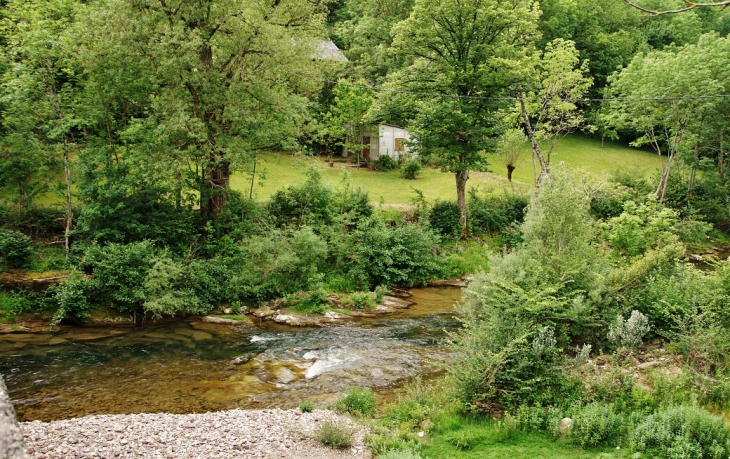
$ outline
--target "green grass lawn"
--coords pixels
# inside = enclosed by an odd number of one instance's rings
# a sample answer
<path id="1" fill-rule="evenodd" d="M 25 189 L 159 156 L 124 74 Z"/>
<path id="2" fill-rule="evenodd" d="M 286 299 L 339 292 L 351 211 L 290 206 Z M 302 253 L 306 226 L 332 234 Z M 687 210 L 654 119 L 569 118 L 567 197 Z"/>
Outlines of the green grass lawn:
<path id="1" fill-rule="evenodd" d="M 453 436 L 443 435 L 437 435 L 423 445 L 419 451 L 424 458 L 435 459 L 529 459 L 614 459 L 631 457 L 627 450 L 618 450 L 611 448 L 592 450 L 585 450 L 577 447 L 565 441 L 555 441 L 546 434 L 516 432 L 508 439 L 493 441 L 483 441 L 465 449 L 459 449 L 453 443 Z"/>
<path id="2" fill-rule="evenodd" d="M 262 167 L 266 172 L 266 179 L 260 182 L 257 178 L 254 188 L 254 195 L 257 200 L 265 200 L 277 190 L 289 185 L 301 183 L 305 180 L 304 171 L 309 164 L 317 164 L 321 167 L 324 181 L 336 185 L 341 179 L 344 169 L 350 172 L 352 183 L 368 190 L 372 202 L 390 204 L 409 204 L 415 195 L 413 188 L 421 190 L 430 202 L 437 200 L 455 200 L 455 175 L 428 168 L 424 169 L 417 180 L 407 180 L 400 178 L 398 171 L 377 172 L 367 169 L 356 169 L 346 162 L 336 162 L 332 168 L 321 158 L 313 158 L 297 155 L 272 153 L 264 155 Z M 650 176 L 659 166 L 659 158 L 651 152 L 635 149 L 619 143 L 607 141 L 602 148 L 600 139 L 593 139 L 581 134 L 574 134 L 560 141 L 555 148 L 551 161 L 553 165 L 563 162 L 570 168 L 580 168 L 599 176 L 623 168 L 638 168 Z M 506 168 L 500 164 L 497 155 L 489 155 L 491 173 L 472 172 L 467 187 L 483 189 L 510 188 L 506 178 Z M 513 174 L 514 188 L 524 190 L 529 189 L 533 181 L 530 148 L 526 145 L 524 154 Z M 231 179 L 231 187 L 248 195 L 251 185 L 250 176 L 235 173 Z"/>

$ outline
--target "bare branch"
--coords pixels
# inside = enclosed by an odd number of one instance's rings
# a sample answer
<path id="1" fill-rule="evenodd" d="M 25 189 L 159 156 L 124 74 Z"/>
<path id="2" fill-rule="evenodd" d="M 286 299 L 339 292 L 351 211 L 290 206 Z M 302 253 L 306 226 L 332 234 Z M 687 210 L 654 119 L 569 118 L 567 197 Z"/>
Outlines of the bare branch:
<path id="1" fill-rule="evenodd" d="M 668 14 L 675 14 L 685 12 L 700 7 L 720 7 L 723 9 L 730 5 L 730 0 L 727 0 L 719 2 L 709 2 L 711 3 L 694 2 L 690 0 L 684 0 L 686 7 L 670 10 L 665 10 L 661 11 L 649 9 L 636 4 L 630 0 L 623 0 L 629 5 L 652 16 L 656 16 Z"/>

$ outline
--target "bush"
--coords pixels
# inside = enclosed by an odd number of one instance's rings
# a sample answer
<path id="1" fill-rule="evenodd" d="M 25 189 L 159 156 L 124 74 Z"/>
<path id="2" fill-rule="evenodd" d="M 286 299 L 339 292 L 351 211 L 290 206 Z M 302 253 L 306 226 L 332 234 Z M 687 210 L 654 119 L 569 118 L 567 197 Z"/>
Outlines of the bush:
<path id="1" fill-rule="evenodd" d="M 711 414 L 703 409 L 695 406 L 678 406 L 648 417 L 636 427 L 630 438 L 632 448 L 640 452 L 657 450 L 670 459 L 697 458 L 726 458 L 730 453 L 730 432 L 726 429 L 722 418 Z"/>
<path id="2" fill-rule="evenodd" d="M 573 423 L 570 429 L 570 436 L 574 442 L 583 447 L 594 447 L 602 445 L 611 446 L 618 442 L 625 436 L 627 428 L 626 419 L 624 415 L 615 412 L 612 405 L 596 403 L 592 403 L 580 408 L 572 414 Z"/>
<path id="3" fill-rule="evenodd" d="M 34 246 L 30 237 L 18 231 L 4 229 L 0 229 L 0 255 L 4 263 L 10 268 L 19 268 L 25 265 L 33 254 L 34 250 Z"/>
<path id="4" fill-rule="evenodd" d="M 334 407 L 336 411 L 349 413 L 356 416 L 370 416 L 376 413 L 376 405 L 375 398 L 371 390 L 366 388 L 365 389 L 351 388 L 336 402 Z"/>
<path id="5" fill-rule="evenodd" d="M 409 158 L 404 161 L 401 166 L 401 177 L 408 180 L 415 180 L 418 176 L 422 167 L 420 161 L 414 158 Z"/>
<path id="6" fill-rule="evenodd" d="M 349 298 L 354 308 L 359 309 L 369 309 L 375 306 L 376 302 L 374 296 L 369 292 L 353 292 Z"/>
<path id="7" fill-rule="evenodd" d="M 332 189 L 322 184 L 321 172 L 316 166 L 310 166 L 306 171 L 307 179 L 303 184 L 290 186 L 275 192 L 268 203 L 268 211 L 275 224 L 280 227 L 287 226 L 298 228 L 304 225 L 313 226 L 329 225 L 332 221 L 333 215 L 331 206 L 332 196 Z"/>
<path id="8" fill-rule="evenodd" d="M 608 340 L 615 346 L 626 349 L 631 352 L 635 351 L 641 344 L 643 336 L 647 334 L 650 330 L 649 323 L 647 317 L 638 311 L 634 310 L 629 318 L 625 320 L 621 315 L 617 316 L 616 321 L 609 328 Z"/>
<path id="9" fill-rule="evenodd" d="M 494 233 L 500 231 L 514 224 L 520 225 L 524 220 L 525 214 L 528 204 L 527 198 L 518 194 L 505 192 L 502 196 L 495 194 L 487 194 L 480 196 L 475 189 L 469 189 L 469 198 L 467 203 L 468 219 L 468 223 L 472 234 Z"/>
<path id="10" fill-rule="evenodd" d="M 363 275 L 369 287 L 373 288 L 378 285 L 425 285 L 428 280 L 438 277 L 442 273 L 444 261 L 432 252 L 432 247 L 437 247 L 440 241 L 436 234 L 418 225 L 409 223 L 394 228 L 386 226 L 380 219 L 371 219 L 360 225 L 354 237 L 358 242 L 352 249 L 349 261 L 351 276 Z"/>
<path id="11" fill-rule="evenodd" d="M 386 154 L 381 154 L 377 160 L 373 162 L 373 168 L 378 171 L 384 171 L 384 172 L 393 170 L 397 168 L 397 164 L 392 157 Z"/>
<path id="12" fill-rule="evenodd" d="M 0 321 L 11 321 L 21 314 L 29 311 L 32 309 L 33 305 L 32 301 L 27 297 L 29 296 L 16 292 L 6 293 L 0 291 Z"/>
<path id="13" fill-rule="evenodd" d="M 299 405 L 300 412 L 305 413 L 309 413 L 313 411 L 315 407 L 313 402 L 310 400 L 306 400 L 302 402 Z"/>
<path id="14" fill-rule="evenodd" d="M 461 234 L 460 209 L 456 203 L 447 201 L 437 201 L 430 210 L 428 218 L 429 226 L 438 233 L 444 236 L 450 236 L 457 237 Z"/>
<path id="15" fill-rule="evenodd" d="M 319 426 L 315 432 L 315 438 L 323 445 L 341 449 L 346 449 L 352 446 L 354 431 L 346 426 L 342 425 L 330 420 L 326 420 Z"/>
<path id="16" fill-rule="evenodd" d="M 382 303 L 383 300 L 386 295 L 390 295 L 392 292 L 387 288 L 389 287 L 382 285 L 380 285 L 375 288 L 374 294 L 375 292 L 375 303 L 378 304 Z"/>

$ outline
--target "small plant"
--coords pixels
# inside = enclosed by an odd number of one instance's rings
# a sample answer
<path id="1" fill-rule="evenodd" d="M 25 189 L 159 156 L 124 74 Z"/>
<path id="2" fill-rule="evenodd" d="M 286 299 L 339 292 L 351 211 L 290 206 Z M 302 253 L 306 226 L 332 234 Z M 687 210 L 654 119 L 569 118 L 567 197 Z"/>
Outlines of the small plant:
<path id="1" fill-rule="evenodd" d="M 593 403 L 583 407 L 573 415 L 573 422 L 571 426 L 571 434 L 574 441 L 582 447 L 593 447 L 611 444 L 623 438 L 625 434 L 625 428 L 626 420 L 624 416 L 614 411 L 613 405 Z"/>
<path id="2" fill-rule="evenodd" d="M 301 402 L 299 406 L 300 411 L 303 413 L 309 413 L 313 411 L 315 407 L 313 402 L 310 400 L 306 400 L 302 402 Z"/>
<path id="3" fill-rule="evenodd" d="M 366 388 L 364 389 L 352 388 L 345 393 L 342 398 L 335 403 L 334 409 L 339 412 L 346 412 L 358 416 L 369 416 L 375 414 L 376 410 L 376 405 L 375 398 L 371 390 Z"/>
<path id="4" fill-rule="evenodd" d="M 378 171 L 384 171 L 384 172 L 393 170 L 397 168 L 397 164 L 392 157 L 386 154 L 381 154 L 377 160 L 373 162 L 373 168 Z"/>
<path id="5" fill-rule="evenodd" d="M 406 159 L 401 166 L 401 177 L 408 180 L 415 180 L 418 176 L 422 167 L 420 162 L 416 159 Z"/>
<path id="6" fill-rule="evenodd" d="M 376 304 L 380 304 L 383 300 L 385 296 L 390 294 L 392 293 L 388 288 L 387 286 L 382 285 L 375 287 L 375 302 Z"/>
<path id="7" fill-rule="evenodd" d="M 474 431 L 470 429 L 466 429 L 453 433 L 448 436 L 448 442 L 450 443 L 458 449 L 463 451 L 464 450 L 470 449 L 475 446 L 480 442 L 481 438 Z"/>
<path id="8" fill-rule="evenodd" d="M 370 292 L 354 292 L 350 295 L 350 299 L 354 308 L 359 309 L 370 309 L 376 305 L 376 300 Z"/>
<path id="9" fill-rule="evenodd" d="M 608 340 L 617 347 L 626 349 L 630 351 L 635 351 L 641 345 L 643 336 L 650 331 L 649 321 L 647 317 L 638 311 L 634 310 L 629 318 L 625 321 L 621 315 L 617 316 L 616 322 L 609 327 Z"/>
<path id="10" fill-rule="evenodd" d="M 354 431 L 346 426 L 342 425 L 330 420 L 327 420 L 320 425 L 315 432 L 315 438 L 323 445 L 341 449 L 346 449 L 352 446 Z"/>

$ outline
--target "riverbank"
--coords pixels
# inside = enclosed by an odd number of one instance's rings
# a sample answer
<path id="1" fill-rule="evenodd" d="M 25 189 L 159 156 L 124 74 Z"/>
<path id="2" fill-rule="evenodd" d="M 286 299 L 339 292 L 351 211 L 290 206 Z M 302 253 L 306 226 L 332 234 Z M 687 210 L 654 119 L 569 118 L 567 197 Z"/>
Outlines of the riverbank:
<path id="1" fill-rule="evenodd" d="M 363 442 L 364 428 L 349 417 L 328 411 L 316 410 L 310 413 L 301 413 L 297 410 L 237 410 L 179 415 L 165 413 L 92 416 L 46 423 L 37 421 L 21 423 L 26 444 L 32 456 L 41 459 L 136 457 L 153 458 L 304 458 L 343 458 L 364 459 L 372 456 Z M 314 439 L 315 432 L 326 420 L 355 429 L 353 446 L 345 451 L 323 446 Z"/>

